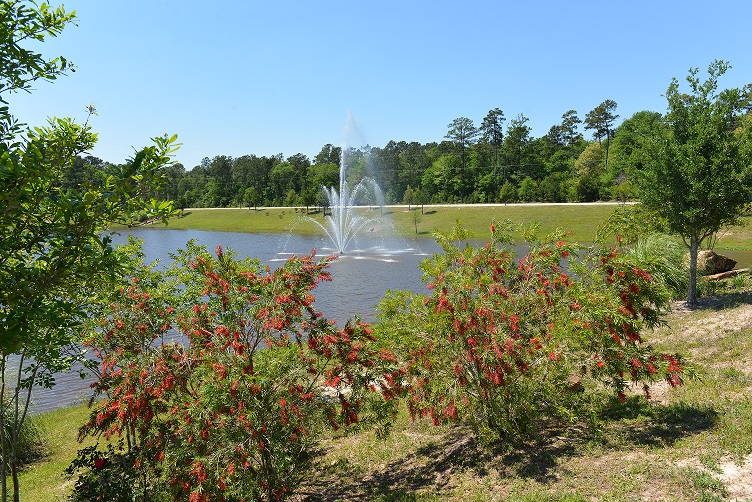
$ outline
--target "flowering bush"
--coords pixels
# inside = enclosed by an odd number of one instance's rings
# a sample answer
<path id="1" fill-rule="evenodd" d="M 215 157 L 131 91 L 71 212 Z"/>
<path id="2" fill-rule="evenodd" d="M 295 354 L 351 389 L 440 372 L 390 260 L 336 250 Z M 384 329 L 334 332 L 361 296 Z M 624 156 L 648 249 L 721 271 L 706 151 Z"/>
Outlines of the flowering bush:
<path id="1" fill-rule="evenodd" d="M 430 295 L 399 293 L 386 297 L 380 307 L 379 338 L 393 347 L 403 367 L 383 376 L 385 397 L 404 395 L 412 417 L 428 417 L 436 424 L 467 419 L 488 442 L 528 433 L 541 419 L 570 413 L 586 380 L 612 388 L 621 401 L 630 382 L 642 382 L 647 396 L 650 382 L 664 377 L 671 385 L 679 385 L 682 369 L 677 356 L 656 353 L 642 340 L 643 327 L 654 328 L 660 321 L 660 308 L 667 303 L 666 289 L 613 248 L 593 255 L 556 238 L 547 242 L 529 242 L 528 253 L 518 259 L 514 248 L 503 247 L 501 233 L 492 227 L 492 241 L 481 247 L 458 247 L 468 236 L 459 226 L 449 235 L 438 237 L 444 251 L 421 265 Z"/>
<path id="2" fill-rule="evenodd" d="M 353 428 L 380 423 L 392 416 L 394 404 L 385 402 L 372 384 L 395 360 L 389 351 L 377 350 L 370 327 L 356 319 L 339 329 L 314 309 L 312 291 L 320 281 L 331 280 L 326 270 L 332 258 L 314 262 L 313 256 L 293 257 L 277 270 L 262 269 L 256 260 L 239 261 L 219 246 L 214 258 L 201 248 L 189 244 L 168 276 L 178 280 L 172 294 L 154 294 L 160 280 L 134 281 L 127 287 L 119 289 L 98 329 L 87 340 L 101 358 L 100 377 L 93 387 L 105 398 L 96 404 L 82 434 L 125 435 L 135 470 L 154 472 L 163 492 L 183 501 L 280 499 L 291 493 L 310 460 L 311 450 L 326 428 Z M 188 343 L 170 342 L 166 336 L 177 330 Z"/>

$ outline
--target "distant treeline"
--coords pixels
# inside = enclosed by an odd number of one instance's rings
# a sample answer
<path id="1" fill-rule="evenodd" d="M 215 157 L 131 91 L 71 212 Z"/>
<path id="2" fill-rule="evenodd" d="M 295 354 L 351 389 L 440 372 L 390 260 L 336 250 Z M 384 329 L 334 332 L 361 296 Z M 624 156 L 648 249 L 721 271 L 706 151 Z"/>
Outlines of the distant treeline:
<path id="1" fill-rule="evenodd" d="M 383 147 L 348 148 L 344 153 L 349 183 L 356 182 L 364 177 L 373 178 L 382 189 L 385 203 L 474 203 L 528 201 L 559 202 L 573 201 L 624 200 L 634 197 L 630 178 L 640 164 L 639 142 L 655 131 L 661 119 L 660 112 L 640 111 L 616 127 L 615 102 L 606 100 L 580 120 L 574 109 L 564 113 L 561 124 L 553 125 L 545 136 L 533 138 L 525 116 L 521 114 L 507 122 L 501 109 L 492 109 L 477 128 L 470 119 L 464 117 L 453 120 L 443 141 L 429 143 L 390 141 Z M 167 188 L 158 196 L 176 201 L 180 208 L 201 207 L 307 206 L 325 205 L 321 187 L 339 185 L 339 167 L 343 153 L 341 148 L 327 143 L 313 160 L 302 154 L 269 157 L 250 154 L 234 158 L 222 155 L 206 159 L 188 171 L 181 163 L 169 168 Z M 71 186 L 90 180 L 107 163 L 92 156 L 79 159 L 67 178 Z M 580 129 L 593 134 L 587 140 Z"/>

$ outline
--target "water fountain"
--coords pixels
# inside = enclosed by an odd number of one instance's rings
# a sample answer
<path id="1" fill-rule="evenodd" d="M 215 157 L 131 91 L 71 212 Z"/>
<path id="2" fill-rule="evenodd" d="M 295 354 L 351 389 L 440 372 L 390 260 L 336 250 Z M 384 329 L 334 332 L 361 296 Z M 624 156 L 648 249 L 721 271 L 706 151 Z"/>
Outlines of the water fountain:
<path id="1" fill-rule="evenodd" d="M 343 254 L 355 236 L 366 226 L 375 224 L 379 221 L 379 217 L 369 218 L 355 212 L 359 196 L 367 191 L 370 185 L 375 192 L 379 188 L 374 181 L 366 178 L 357 183 L 351 191 L 345 178 L 344 161 L 340 171 L 340 181 L 339 192 L 333 187 L 322 187 L 328 201 L 331 213 L 325 216 L 325 225 L 315 221 L 320 226 L 329 238 L 334 246 L 337 253 Z"/>
<path id="2" fill-rule="evenodd" d="M 339 181 L 339 191 L 334 187 L 322 187 L 330 208 L 330 214 L 325 216 L 325 224 L 313 220 L 325 233 L 329 238 L 338 254 L 344 254 L 348 246 L 357 234 L 368 225 L 375 225 L 381 220 L 380 216 L 369 218 L 359 214 L 356 208 L 369 195 L 373 196 L 373 200 L 381 206 L 383 205 L 383 196 L 377 183 L 372 178 L 363 178 L 350 190 L 346 177 L 346 148 L 343 144 L 340 160 Z M 348 129 L 349 129 L 351 120 L 348 116 Z"/>

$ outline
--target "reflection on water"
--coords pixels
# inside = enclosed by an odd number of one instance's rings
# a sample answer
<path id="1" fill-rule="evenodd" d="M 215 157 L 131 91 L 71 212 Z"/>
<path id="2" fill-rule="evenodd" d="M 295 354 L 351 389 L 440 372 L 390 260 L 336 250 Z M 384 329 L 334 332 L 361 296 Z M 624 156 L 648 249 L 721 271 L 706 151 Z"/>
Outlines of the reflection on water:
<path id="1" fill-rule="evenodd" d="M 404 239 L 365 236 L 353 243 L 355 248 L 333 262 L 330 268 L 333 282 L 321 282 L 313 293 L 316 297 L 316 308 L 339 325 L 343 325 L 348 319 L 358 315 L 365 321 L 375 321 L 375 307 L 387 290 L 406 289 L 417 292 L 425 291 L 418 265 L 426 257 L 441 250 L 432 240 L 413 241 Z M 141 228 L 127 231 L 112 239 L 116 244 L 126 242 L 129 235 L 142 239 L 147 263 L 159 259 L 164 266 L 171 262 L 169 254 L 185 246 L 188 240 L 193 239 L 213 252 L 218 244 L 233 249 L 239 257 L 252 257 L 273 268 L 279 267 L 292 255 L 304 255 L 317 248 L 317 257 L 335 253 L 321 237 L 311 236 L 198 231 L 155 228 Z M 89 397 L 91 379 L 81 380 L 77 374 L 68 373 L 57 376 L 57 384 L 52 390 L 34 389 L 34 410 L 39 412 L 71 404 Z"/>

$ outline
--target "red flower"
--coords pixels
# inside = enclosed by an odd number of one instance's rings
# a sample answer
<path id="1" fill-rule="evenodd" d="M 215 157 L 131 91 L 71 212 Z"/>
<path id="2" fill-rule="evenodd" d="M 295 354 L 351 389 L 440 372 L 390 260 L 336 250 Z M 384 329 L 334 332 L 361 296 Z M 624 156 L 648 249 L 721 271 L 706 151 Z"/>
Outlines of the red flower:
<path id="1" fill-rule="evenodd" d="M 102 458 L 96 458 L 94 462 L 94 468 L 96 469 L 100 469 L 104 467 L 105 465 L 105 460 Z"/>

